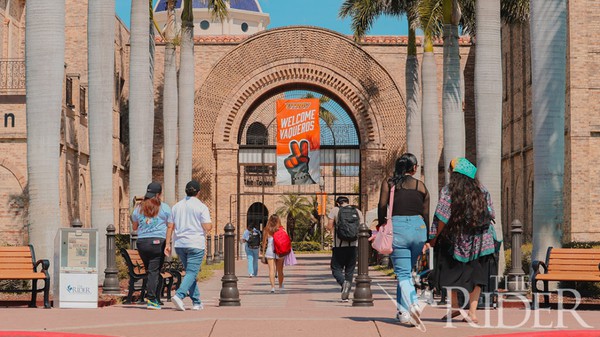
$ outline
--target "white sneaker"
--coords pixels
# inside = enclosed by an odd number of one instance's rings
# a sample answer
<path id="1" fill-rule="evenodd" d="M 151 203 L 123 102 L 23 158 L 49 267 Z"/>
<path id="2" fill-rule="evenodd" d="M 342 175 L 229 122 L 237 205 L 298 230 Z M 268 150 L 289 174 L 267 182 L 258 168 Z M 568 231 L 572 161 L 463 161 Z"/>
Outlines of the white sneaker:
<path id="1" fill-rule="evenodd" d="M 275 293 L 275 289 L 273 286 L 270 291 L 271 293 Z"/>
<path id="2" fill-rule="evenodd" d="M 397 311 L 396 318 L 399 322 L 400 323 L 405 324 L 410 323 L 410 318 L 408 313 L 406 312 Z"/>
<path id="3" fill-rule="evenodd" d="M 279 286 L 279 291 L 285 291 L 285 289 L 283 285 L 280 287 Z"/>
<path id="4" fill-rule="evenodd" d="M 174 303 L 176 310 L 181 311 L 185 311 L 185 309 L 184 305 L 183 300 L 176 295 L 172 297 L 172 302 Z"/>
<path id="5" fill-rule="evenodd" d="M 191 309 L 191 310 L 198 311 L 202 310 L 204 309 L 203 304 L 199 303 L 201 304 L 194 304 Z"/>
<path id="6" fill-rule="evenodd" d="M 414 326 L 418 328 L 420 331 L 425 332 L 426 328 L 424 324 L 420 318 L 421 312 L 421 311 L 418 304 L 416 303 L 415 303 L 410 306 L 409 313 L 409 323 Z"/>

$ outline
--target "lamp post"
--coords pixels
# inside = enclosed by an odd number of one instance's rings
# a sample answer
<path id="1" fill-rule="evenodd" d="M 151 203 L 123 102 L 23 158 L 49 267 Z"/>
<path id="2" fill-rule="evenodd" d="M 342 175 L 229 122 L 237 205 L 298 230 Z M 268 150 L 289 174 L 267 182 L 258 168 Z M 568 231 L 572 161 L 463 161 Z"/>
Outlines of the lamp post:
<path id="1" fill-rule="evenodd" d="M 325 180 L 322 174 L 321 175 L 319 181 L 319 186 L 321 194 L 321 196 L 317 202 L 321 205 L 320 209 L 321 211 L 319 215 L 320 217 L 321 250 L 324 250 L 324 223 L 325 219 L 324 218 L 326 206 L 327 205 L 323 204 L 324 197 L 325 184 Z"/>

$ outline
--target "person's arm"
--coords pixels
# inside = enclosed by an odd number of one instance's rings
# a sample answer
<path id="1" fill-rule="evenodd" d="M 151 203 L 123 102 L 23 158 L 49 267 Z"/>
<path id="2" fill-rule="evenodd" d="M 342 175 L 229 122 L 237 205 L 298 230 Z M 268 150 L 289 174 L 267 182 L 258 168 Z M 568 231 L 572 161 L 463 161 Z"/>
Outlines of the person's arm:
<path id="1" fill-rule="evenodd" d="M 378 205 L 378 226 L 383 225 L 387 222 L 387 210 L 389 201 L 390 187 L 387 181 L 388 180 L 384 180 L 381 185 L 379 202 Z"/>
<path id="2" fill-rule="evenodd" d="M 427 230 L 427 233 L 429 233 L 430 225 L 429 218 L 430 220 L 430 196 L 426 187 L 425 184 L 421 183 L 423 187 L 424 191 L 421 191 L 424 193 L 423 206 L 423 215 Z"/>
<path id="3" fill-rule="evenodd" d="M 138 213 L 138 209 L 136 207 L 133 212 L 130 218 L 132 223 L 132 230 L 136 231 L 138 229 L 139 225 L 139 221 L 137 211 Z"/>
<path id="4" fill-rule="evenodd" d="M 337 215 L 337 211 L 340 209 L 338 207 L 334 207 L 330 212 L 327 217 L 328 217 L 328 220 L 326 224 L 325 225 L 325 229 L 330 232 L 334 231 L 335 219 Z"/>
<path id="5" fill-rule="evenodd" d="M 207 235 L 211 233 L 213 227 L 212 222 L 205 222 L 207 223 L 202 223 L 202 228 L 204 229 L 205 235 Z"/>
<path id="6" fill-rule="evenodd" d="M 263 229 L 263 233 L 262 246 L 262 254 L 264 255 L 266 252 L 267 243 L 268 239 L 267 227 L 266 225 Z"/>
<path id="7" fill-rule="evenodd" d="M 167 226 L 167 230 L 165 242 L 165 247 L 164 252 L 165 256 L 171 256 L 172 246 L 171 248 L 172 235 L 174 227 L 174 224 L 172 223 L 168 223 Z"/>

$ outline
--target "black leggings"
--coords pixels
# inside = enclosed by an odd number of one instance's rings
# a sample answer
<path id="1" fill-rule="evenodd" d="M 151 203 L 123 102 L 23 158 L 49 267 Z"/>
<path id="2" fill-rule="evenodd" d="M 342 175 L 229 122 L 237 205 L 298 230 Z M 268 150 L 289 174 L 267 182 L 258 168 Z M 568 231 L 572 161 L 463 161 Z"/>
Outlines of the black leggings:
<path id="1" fill-rule="evenodd" d="M 161 267 L 164 261 L 165 238 L 142 238 L 137 240 L 137 248 L 148 273 L 147 292 L 147 299 L 154 301 L 157 301 L 157 294 L 160 294 L 159 285 L 160 287 L 160 273 Z"/>

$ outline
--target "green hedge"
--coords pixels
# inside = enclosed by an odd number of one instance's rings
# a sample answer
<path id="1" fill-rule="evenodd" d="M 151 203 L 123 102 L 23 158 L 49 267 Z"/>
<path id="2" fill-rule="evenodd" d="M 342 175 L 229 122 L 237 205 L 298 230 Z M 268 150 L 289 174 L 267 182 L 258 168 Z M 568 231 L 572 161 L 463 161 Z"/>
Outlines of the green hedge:
<path id="1" fill-rule="evenodd" d="M 292 242 L 292 249 L 297 252 L 308 251 L 319 251 L 321 250 L 321 246 L 320 242 L 312 241 L 303 241 L 299 242 Z"/>

